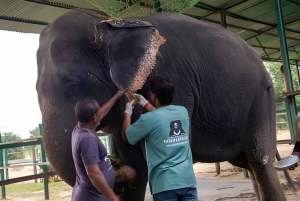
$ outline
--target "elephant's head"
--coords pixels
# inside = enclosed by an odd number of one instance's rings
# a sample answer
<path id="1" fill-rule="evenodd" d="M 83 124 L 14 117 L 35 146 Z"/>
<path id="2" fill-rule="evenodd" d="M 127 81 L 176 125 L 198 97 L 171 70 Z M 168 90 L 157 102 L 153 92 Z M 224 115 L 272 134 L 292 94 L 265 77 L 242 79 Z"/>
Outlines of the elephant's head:
<path id="1" fill-rule="evenodd" d="M 77 101 L 85 97 L 91 97 L 98 101 L 99 105 L 102 105 L 114 95 L 118 89 L 129 89 L 130 92 L 134 92 L 142 87 L 155 65 L 157 52 L 159 47 L 164 41 L 157 31 L 150 23 L 137 20 L 122 20 L 116 19 L 106 20 L 80 12 L 70 12 L 60 17 L 43 30 L 40 36 L 40 45 L 37 53 L 38 73 L 37 88 L 39 104 L 42 114 L 43 136 L 47 157 L 54 168 L 64 181 L 73 186 L 75 182 L 75 169 L 73 163 L 71 152 L 71 134 L 73 129 L 77 122 L 74 112 L 74 108 Z M 122 122 L 122 118 L 125 105 L 125 98 L 118 101 L 101 123 L 98 129 L 103 129 L 107 132 L 112 134 L 117 133 Z"/>

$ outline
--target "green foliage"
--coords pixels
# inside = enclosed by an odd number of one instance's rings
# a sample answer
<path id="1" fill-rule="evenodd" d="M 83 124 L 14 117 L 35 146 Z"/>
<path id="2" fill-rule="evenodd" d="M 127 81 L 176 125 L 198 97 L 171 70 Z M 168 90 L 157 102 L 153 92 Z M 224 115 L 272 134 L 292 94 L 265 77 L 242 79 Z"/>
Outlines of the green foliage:
<path id="1" fill-rule="evenodd" d="M 153 14 L 157 12 L 171 12 L 182 13 L 196 4 L 199 0 L 142 0 L 85 0 L 95 6 L 102 12 L 106 13 L 109 16 L 117 18 L 132 17 L 142 16 L 149 15 Z"/>
<path id="2" fill-rule="evenodd" d="M 37 127 L 35 127 L 35 128 L 29 131 L 30 135 L 30 138 L 32 138 L 40 136 L 39 128 Z M 38 158 L 40 150 L 40 145 L 35 145 L 35 152 L 36 158 Z M 25 153 L 26 152 L 32 153 L 33 152 L 32 150 L 32 146 L 25 146 L 24 149 Z"/>
<path id="3" fill-rule="evenodd" d="M 28 132 L 30 132 L 30 137 L 35 137 L 40 136 L 40 132 L 38 127 L 36 127 Z"/>
<path id="4" fill-rule="evenodd" d="M 18 147 L 14 148 L 9 148 L 8 151 L 8 160 L 19 159 L 25 158 L 24 157 L 22 147 Z M 5 132 L 3 133 L 2 134 L 2 142 L 9 142 L 19 140 L 22 138 L 19 135 L 15 134 L 12 133 L 14 132 Z"/>
<path id="5" fill-rule="evenodd" d="M 270 74 L 272 78 L 275 92 L 275 95 L 276 99 L 283 98 L 283 92 L 286 92 L 284 80 L 284 76 L 280 69 L 282 65 L 282 63 L 274 62 L 264 62 L 264 64 Z M 288 123 L 286 114 L 286 110 L 285 103 L 283 102 L 277 102 L 276 107 L 277 117 L 276 115 L 277 129 L 288 129 Z M 295 90 L 299 90 L 300 88 L 297 69 L 295 65 L 291 65 L 292 84 L 294 89 Z M 297 108 L 299 112 L 300 110 L 300 106 L 299 108 L 300 102 L 300 97 L 296 96 Z"/>

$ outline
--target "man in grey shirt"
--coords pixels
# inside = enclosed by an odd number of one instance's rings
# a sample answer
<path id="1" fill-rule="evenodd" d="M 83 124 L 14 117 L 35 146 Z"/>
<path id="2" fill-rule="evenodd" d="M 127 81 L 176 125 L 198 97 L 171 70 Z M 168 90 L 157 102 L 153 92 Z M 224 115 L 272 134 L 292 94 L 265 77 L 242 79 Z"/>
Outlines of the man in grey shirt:
<path id="1" fill-rule="evenodd" d="M 107 151 L 106 149 L 100 140 L 96 135 L 96 128 L 112 107 L 118 98 L 123 95 L 123 91 L 118 91 L 111 99 L 100 108 L 96 100 L 89 98 L 81 100 L 75 105 L 75 111 L 78 121 L 78 123 L 74 129 L 72 135 L 72 154 L 76 170 L 76 182 L 73 189 L 71 201 L 119 201 L 119 199 L 112 190 L 114 186 L 115 178 L 115 174 L 109 159 L 107 156 Z"/>

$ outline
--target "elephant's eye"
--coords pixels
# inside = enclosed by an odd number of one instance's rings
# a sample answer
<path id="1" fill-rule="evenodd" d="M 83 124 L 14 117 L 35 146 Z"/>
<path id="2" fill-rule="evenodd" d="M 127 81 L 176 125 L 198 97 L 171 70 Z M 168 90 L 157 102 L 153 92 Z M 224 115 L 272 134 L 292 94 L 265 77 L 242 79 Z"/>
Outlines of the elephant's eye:
<path id="1" fill-rule="evenodd" d="M 79 87 L 79 85 L 77 84 L 72 84 L 66 87 L 66 93 L 70 96 L 75 96 L 77 94 Z"/>

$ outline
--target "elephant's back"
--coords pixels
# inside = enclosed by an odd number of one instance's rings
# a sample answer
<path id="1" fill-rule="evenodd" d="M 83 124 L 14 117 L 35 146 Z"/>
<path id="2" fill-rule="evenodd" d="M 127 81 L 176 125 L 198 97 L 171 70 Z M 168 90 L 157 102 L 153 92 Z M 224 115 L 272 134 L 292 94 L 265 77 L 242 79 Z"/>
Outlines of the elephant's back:
<path id="1" fill-rule="evenodd" d="M 140 18 L 150 22 L 159 32 L 166 39 L 166 43 L 161 46 L 157 55 L 157 66 L 156 71 L 167 76 L 174 82 L 175 90 L 174 104 L 179 104 L 183 105 L 188 109 L 192 122 L 192 130 L 199 133 L 197 140 L 204 148 L 206 145 L 217 144 L 224 146 L 223 142 L 226 142 L 226 147 L 241 145 L 243 140 L 246 139 L 243 133 L 252 126 L 250 122 L 252 113 L 250 111 L 258 101 L 264 101 L 262 96 L 272 84 L 270 77 L 256 51 L 238 36 L 222 28 L 208 24 L 181 14 L 166 14 Z M 206 147 L 209 153 L 210 147 Z"/>

